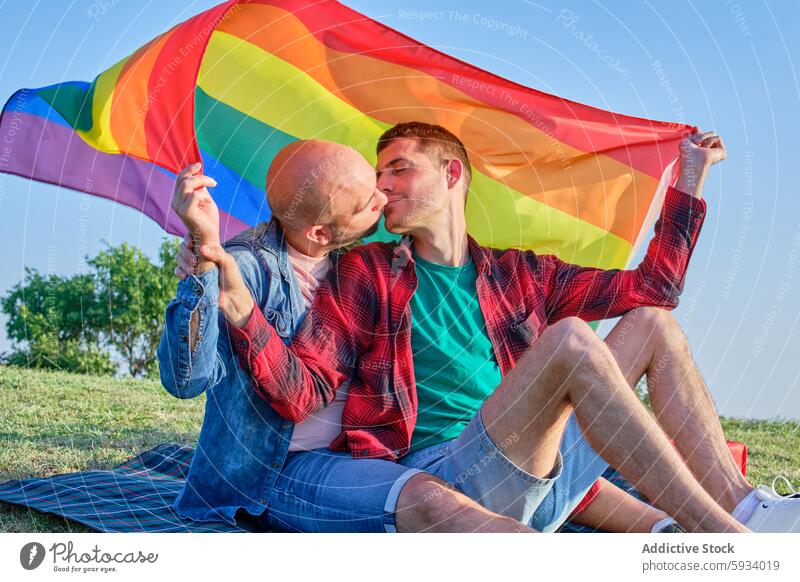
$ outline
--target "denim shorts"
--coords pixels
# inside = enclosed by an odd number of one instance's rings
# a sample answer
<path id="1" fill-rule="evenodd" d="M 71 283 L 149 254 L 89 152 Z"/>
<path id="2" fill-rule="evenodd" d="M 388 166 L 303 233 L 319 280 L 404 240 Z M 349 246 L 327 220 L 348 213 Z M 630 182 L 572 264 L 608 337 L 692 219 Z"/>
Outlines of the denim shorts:
<path id="1" fill-rule="evenodd" d="M 371 533 L 396 531 L 395 510 L 400 491 L 409 478 L 422 471 L 387 460 L 377 459 L 354 459 L 349 452 L 335 452 L 324 448 L 310 451 L 290 453 L 272 492 L 265 515 L 261 519 L 270 527 L 292 532 L 310 532 L 314 533 L 335 532 Z"/>
<path id="2" fill-rule="evenodd" d="M 542 501 L 528 524 L 535 529 L 542 532 L 554 532 L 565 522 L 584 497 L 594 482 L 601 477 L 609 465 L 600 455 L 595 452 L 585 439 L 573 413 L 569 418 L 562 437 L 560 448 L 563 464 L 561 475 L 554 483 L 547 495 Z"/>
<path id="3" fill-rule="evenodd" d="M 432 474 L 448 482 L 491 511 L 511 517 L 540 531 L 551 532 L 561 526 L 608 465 L 587 443 L 573 414 L 568 420 L 561 443 L 557 462 L 552 473 L 545 478 L 534 477 L 513 464 L 501 451 L 510 443 L 494 443 L 486 432 L 479 412 L 458 437 L 414 452 L 395 462 L 378 459 L 355 459 L 347 452 L 334 452 L 327 449 L 290 453 L 270 499 L 265 519 L 268 526 L 288 531 L 319 532 L 396 532 L 395 510 L 400 491 L 411 476 L 423 472 Z"/>
<path id="4" fill-rule="evenodd" d="M 451 484 L 457 489 L 492 512 L 512 518 L 527 524 L 562 473 L 562 459 L 559 451 L 554 468 L 549 475 L 542 477 L 532 475 L 515 465 L 502 451 L 514 442 L 510 436 L 506 441 L 494 443 L 486 431 L 479 410 L 458 437 L 414 452 L 400 459 L 402 465 L 419 469 L 434 475 Z"/>

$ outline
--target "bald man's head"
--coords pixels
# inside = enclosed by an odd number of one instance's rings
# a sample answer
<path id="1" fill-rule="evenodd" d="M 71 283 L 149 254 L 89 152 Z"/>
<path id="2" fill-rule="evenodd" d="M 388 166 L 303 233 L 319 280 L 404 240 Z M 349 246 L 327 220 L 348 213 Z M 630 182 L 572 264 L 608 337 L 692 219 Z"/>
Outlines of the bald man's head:
<path id="1" fill-rule="evenodd" d="M 274 158 L 267 174 L 267 198 L 271 211 L 285 229 L 302 230 L 313 225 L 331 226 L 335 229 L 346 229 L 354 211 L 359 209 L 359 197 L 368 191 L 371 196 L 375 187 L 375 170 L 364 157 L 351 147 L 323 140 L 300 140 L 292 143 L 282 149 Z"/>

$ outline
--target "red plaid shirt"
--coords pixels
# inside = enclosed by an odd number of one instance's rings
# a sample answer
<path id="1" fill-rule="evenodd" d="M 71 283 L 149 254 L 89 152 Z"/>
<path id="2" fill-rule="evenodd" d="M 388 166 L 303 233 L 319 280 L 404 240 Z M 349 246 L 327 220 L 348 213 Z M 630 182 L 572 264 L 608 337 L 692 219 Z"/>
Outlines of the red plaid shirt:
<path id="1" fill-rule="evenodd" d="M 418 285 L 408 240 L 397 244 L 374 243 L 352 250 L 340 259 L 332 276 L 320 286 L 312 308 L 289 349 L 272 329 L 259 309 L 254 309 L 246 325 L 240 329 L 229 326 L 232 342 L 242 367 L 250 373 L 257 391 L 285 418 L 298 423 L 332 402 L 342 382 L 352 379 L 342 418 L 343 431 L 331 444 L 332 450 L 349 450 L 353 456 L 396 459 L 408 452 L 418 409 L 411 344 L 411 298 Z M 645 258 L 635 270 L 604 270 L 565 263 L 554 255 L 538 255 L 531 251 L 482 248 L 470 236 L 468 249 L 478 269 L 477 295 L 501 374 L 506 375 L 530 346 L 548 326 L 565 317 L 576 316 L 588 322 L 615 317 L 641 305 L 674 309 L 684 284 L 685 272 L 705 216 L 706 202 L 670 187 Z"/>

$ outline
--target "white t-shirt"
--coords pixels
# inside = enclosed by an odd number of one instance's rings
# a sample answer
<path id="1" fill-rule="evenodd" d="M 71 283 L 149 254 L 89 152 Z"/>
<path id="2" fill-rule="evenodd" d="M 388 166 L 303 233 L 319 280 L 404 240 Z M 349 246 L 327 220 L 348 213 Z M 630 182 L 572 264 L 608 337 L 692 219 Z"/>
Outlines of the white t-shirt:
<path id="1" fill-rule="evenodd" d="M 347 384 L 338 390 L 334 401 L 326 408 L 317 412 L 304 421 L 295 425 L 289 448 L 289 452 L 309 450 L 328 447 L 333 439 L 337 437 L 341 432 L 342 411 L 347 397 Z M 320 283 L 330 270 L 332 263 L 329 257 L 315 258 L 303 254 L 287 243 L 286 247 L 289 258 L 305 304 L 305 310 L 309 309 Z"/>

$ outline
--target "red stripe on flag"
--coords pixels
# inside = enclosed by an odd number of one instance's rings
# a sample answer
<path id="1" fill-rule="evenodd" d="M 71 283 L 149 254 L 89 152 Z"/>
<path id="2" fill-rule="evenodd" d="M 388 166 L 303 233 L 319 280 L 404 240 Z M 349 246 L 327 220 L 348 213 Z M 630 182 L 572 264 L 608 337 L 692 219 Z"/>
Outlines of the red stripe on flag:
<path id="1" fill-rule="evenodd" d="M 237 2 L 233 0 L 199 14 L 174 28 L 155 62 L 149 82 L 148 91 L 149 98 L 145 127 L 148 153 L 152 161 L 176 173 L 188 164 L 201 160 L 194 132 L 194 95 L 199 68 L 209 37 L 222 17 Z"/>

